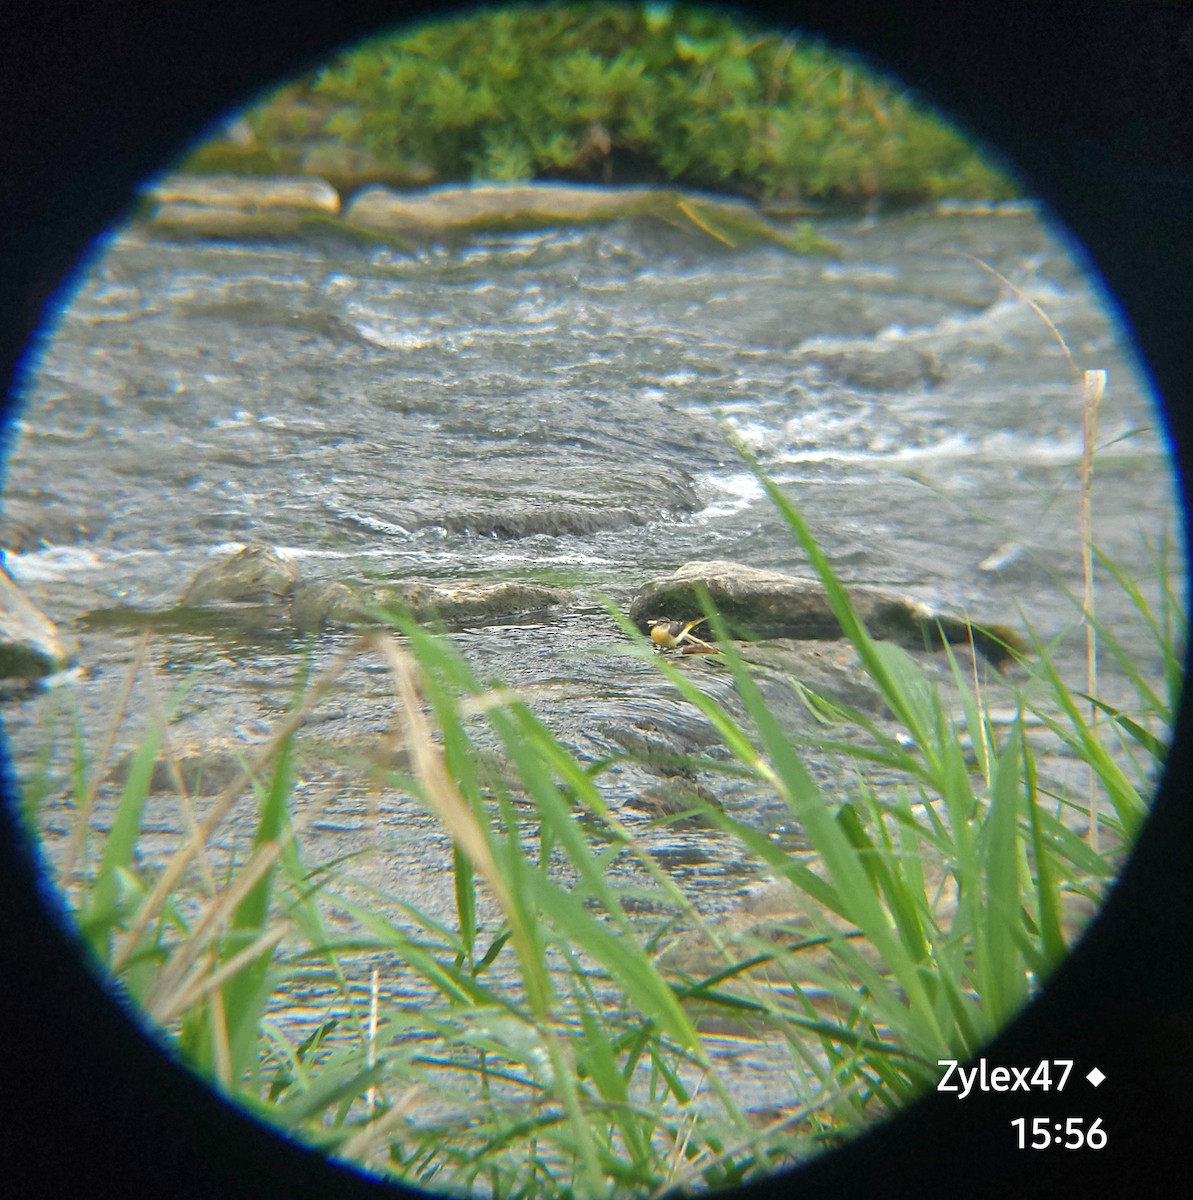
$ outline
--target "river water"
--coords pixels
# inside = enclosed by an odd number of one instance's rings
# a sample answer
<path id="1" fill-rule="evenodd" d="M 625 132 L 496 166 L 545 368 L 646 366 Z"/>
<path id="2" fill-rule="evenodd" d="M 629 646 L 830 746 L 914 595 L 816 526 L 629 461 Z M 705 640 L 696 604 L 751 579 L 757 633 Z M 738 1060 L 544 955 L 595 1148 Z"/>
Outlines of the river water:
<path id="1" fill-rule="evenodd" d="M 797 503 L 846 581 L 883 586 L 988 622 L 1031 623 L 1044 640 L 1064 635 L 1058 654 L 1076 686 L 1085 680 L 1073 595 L 1081 595 L 1079 496 L 1082 422 L 1079 368 L 1107 370 L 1093 505 L 1096 543 L 1156 595 L 1153 546 L 1181 529 L 1163 426 L 1124 329 L 1071 246 L 1030 209 L 979 214 L 930 212 L 821 225 L 838 254 L 806 257 L 771 248 L 735 252 L 643 223 L 487 237 L 410 253 L 334 240 L 262 244 L 162 241 L 134 227 L 99 247 L 28 366 L 5 488 L 10 512 L 55 512 L 66 531 L 8 555 L 10 570 L 58 623 L 79 622 L 82 671 L 65 685 L 93 752 L 105 739 L 141 630 L 87 618 L 99 610 L 170 608 L 200 567 L 246 543 L 273 547 L 312 579 L 534 580 L 564 586 L 573 599 L 548 617 L 454 630 L 452 638 L 481 675 L 526 688 L 561 740 L 590 760 L 652 742 L 683 754 L 711 745 L 711 729 L 634 657 L 601 606 L 691 559 L 717 558 L 808 574 L 805 558 L 723 433 L 728 425 Z M 290 703 L 305 651 L 287 630 L 229 631 L 161 629 L 151 642 L 152 686 L 140 686 L 112 757 L 129 748 L 155 713 L 153 698 L 185 684 L 170 734 L 176 745 L 237 754 L 263 742 Z M 316 861 L 369 848 L 358 868 L 367 880 L 447 920 L 452 906 L 444 832 L 413 801 L 326 766 L 306 765 L 295 798 L 309 808 L 305 843 Z M 659 861 L 725 905 L 747 884 L 742 865 L 706 828 L 651 831 Z M 320 732 L 346 745 L 384 730 L 393 687 L 378 661 L 357 662 L 321 714 Z M 18 778 L 29 777 L 47 736 L 49 699 L 10 700 L 1 715 Z M 1113 587 L 1101 589 L 1098 612 L 1152 678 L 1160 662 L 1140 619 Z M 797 846 L 800 834 L 772 799 L 732 786 L 720 794 L 729 809 Z M 165 792 L 149 808 L 142 850 L 149 865 L 176 845 L 184 816 Z M 649 777 L 630 764 L 608 775 L 609 798 L 632 818 Z M 51 861 L 70 827 L 70 809 L 51 795 L 40 821 Z M 352 640 L 330 632 L 313 651 L 318 669 Z M 252 829 L 248 808 L 227 836 Z M 1104 686 L 1114 695 L 1114 663 L 1104 664 Z M 718 688 L 716 669 L 690 660 Z"/>

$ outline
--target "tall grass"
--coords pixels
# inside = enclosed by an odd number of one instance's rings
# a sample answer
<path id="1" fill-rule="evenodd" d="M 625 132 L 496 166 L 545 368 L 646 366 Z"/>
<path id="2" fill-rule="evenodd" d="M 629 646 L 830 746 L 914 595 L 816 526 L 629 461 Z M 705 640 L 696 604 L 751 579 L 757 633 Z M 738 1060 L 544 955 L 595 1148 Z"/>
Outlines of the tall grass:
<path id="1" fill-rule="evenodd" d="M 1076 933 L 1067 915 L 1074 899 L 1098 900 L 1139 828 L 1179 695 L 1185 618 L 1167 559 L 1159 555 L 1160 604 L 1104 555 L 1098 558 L 1156 639 L 1164 680 L 1157 686 L 1088 612 L 1091 626 L 1135 690 L 1130 711 L 1072 689 L 1037 638 L 1013 720 L 1001 727 L 974 664 L 947 646 L 951 700 L 906 650 L 871 638 L 800 512 L 761 471 L 759 477 L 805 551 L 864 670 L 889 711 L 883 721 L 801 689 L 822 731 L 808 746 L 848 756 L 858 779 L 851 795 L 826 795 L 764 699 L 755 671 L 706 597 L 705 610 L 741 706 L 736 716 L 705 693 L 689 661 L 661 658 L 619 612 L 612 613 L 631 647 L 711 722 L 729 755 L 700 764 L 768 787 L 790 811 L 812 850 L 798 854 L 696 796 L 700 816 L 785 891 L 793 916 L 766 934 L 729 938 L 608 805 L 600 784 L 609 764 L 578 761 L 516 692 L 482 682 L 451 643 L 396 613 L 393 632 L 367 639 L 299 688 L 292 713 L 153 871 L 137 857 L 154 761 L 168 744 L 169 703 L 138 749 L 103 821 L 94 806 L 115 734 L 94 763 L 77 737 L 68 783 L 77 825 L 60 879 L 89 953 L 196 1068 L 253 1112 L 332 1153 L 418 1185 L 460 1194 L 609 1196 L 728 1186 L 811 1155 L 907 1102 L 936 1081 L 938 1059 L 970 1057 L 1046 982 Z M 454 913 L 448 921 L 354 879 L 351 862 L 308 867 L 293 788 L 298 728 L 355 654 L 379 655 L 394 683 L 393 743 L 404 747 L 403 768 L 371 764 L 373 783 L 418 798 L 450 834 Z M 1108 836 L 1100 853 L 1076 828 L 1083 798 L 1044 793 L 1037 774 L 1040 736 L 1064 743 L 1096 776 Z M 767 1049 L 775 1075 L 765 1110 L 742 1096 L 726 1044 Z M 302 1027 L 287 1018 L 286 982 L 314 971 L 327 988 L 326 1012 Z M 634 862 L 661 917 L 636 917 L 610 866 Z M 251 844 L 229 850 L 218 837 L 234 807 L 252 802 L 258 814 Z M 56 791 L 48 754 L 27 793 L 42 802 Z M 683 940 L 710 950 L 704 966 L 669 952 Z M 874 766 L 902 781 L 879 792 L 867 779 Z"/>

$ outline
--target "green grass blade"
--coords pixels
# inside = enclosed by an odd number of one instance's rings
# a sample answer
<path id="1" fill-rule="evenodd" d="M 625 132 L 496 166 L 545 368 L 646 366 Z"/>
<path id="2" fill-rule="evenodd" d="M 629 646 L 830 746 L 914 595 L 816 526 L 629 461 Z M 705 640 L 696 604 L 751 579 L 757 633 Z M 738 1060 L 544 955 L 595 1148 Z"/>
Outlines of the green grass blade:
<path id="1" fill-rule="evenodd" d="M 1025 739 L 1023 747 L 1023 783 L 1028 811 L 1035 872 L 1036 909 L 1038 914 L 1040 933 L 1040 946 L 1044 963 L 1041 982 L 1045 982 L 1047 977 L 1067 952 L 1062 925 L 1058 883 L 1056 877 L 1053 853 L 1046 842 L 1036 786 L 1036 771 L 1034 757 Z"/>
<path id="2" fill-rule="evenodd" d="M 989 813 L 982 832 L 986 887 L 986 962 L 982 964 L 980 989 L 988 1004 L 995 1027 L 1000 1027 L 1019 1009 L 1026 997 L 1026 977 L 1017 942 L 1017 933 L 1022 924 L 1018 868 L 1018 829 L 1022 740 L 1021 723 L 1017 720 L 1012 727 L 1009 739 L 995 765 Z"/>
<path id="3" fill-rule="evenodd" d="M 822 859 L 831 880 L 853 921 L 874 945 L 906 991 L 912 1008 L 931 1030 L 931 1035 L 943 1041 L 914 963 L 894 931 L 889 916 L 840 824 L 769 708 L 730 639 L 720 616 L 709 606 L 708 616 L 743 702 L 760 735 L 761 742 L 781 784 L 781 795 L 801 824 L 809 840 Z"/>
<path id="4" fill-rule="evenodd" d="M 107 962 L 111 951 L 111 932 L 120 918 L 117 901 L 120 895 L 120 872 L 132 869 L 146 802 L 162 734 L 161 725 L 153 725 L 133 756 L 111 826 L 105 838 L 95 881 L 88 900 L 79 917 L 80 932 L 100 961 Z"/>
<path id="5" fill-rule="evenodd" d="M 272 951 L 260 957 L 241 971 L 223 987 L 223 1010 L 227 1028 L 233 1078 L 239 1078 L 255 1055 L 259 1023 L 268 994 L 268 972 L 272 956 Z M 270 781 L 262 796 L 260 815 L 253 845 L 254 853 L 281 840 L 288 829 L 288 806 L 293 786 L 292 739 L 286 737 L 279 747 Z M 268 922 L 277 869 L 275 864 L 266 871 L 239 904 L 232 918 L 230 934 L 220 956 L 229 957 L 255 938 Z"/>

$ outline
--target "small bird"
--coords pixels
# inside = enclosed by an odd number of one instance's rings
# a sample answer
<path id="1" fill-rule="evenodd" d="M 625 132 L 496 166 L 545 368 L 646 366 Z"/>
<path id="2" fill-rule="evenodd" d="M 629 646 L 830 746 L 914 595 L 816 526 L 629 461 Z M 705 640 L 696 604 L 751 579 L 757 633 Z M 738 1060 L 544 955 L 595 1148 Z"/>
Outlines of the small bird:
<path id="1" fill-rule="evenodd" d="M 678 649 L 682 650 L 700 648 L 708 652 L 716 653 L 716 648 L 694 635 L 691 631 L 708 618 L 702 617 L 685 623 L 667 618 L 657 618 L 650 621 L 650 636 L 659 650 Z"/>

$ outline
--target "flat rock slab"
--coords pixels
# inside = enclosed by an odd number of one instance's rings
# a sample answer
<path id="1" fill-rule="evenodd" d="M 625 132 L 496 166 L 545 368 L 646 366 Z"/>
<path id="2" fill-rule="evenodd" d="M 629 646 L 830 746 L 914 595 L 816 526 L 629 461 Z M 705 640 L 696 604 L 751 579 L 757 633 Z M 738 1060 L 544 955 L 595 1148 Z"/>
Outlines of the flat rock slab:
<path id="1" fill-rule="evenodd" d="M 542 222 L 612 219 L 642 205 L 656 194 L 652 188 L 630 188 L 614 191 L 592 188 L 548 185 L 513 185 L 505 186 L 449 187 L 406 193 L 379 186 L 364 189 L 351 203 L 345 214 L 347 222 L 378 230 L 411 232 L 428 229 L 443 230 L 524 219 Z"/>
<path id="2" fill-rule="evenodd" d="M 282 208 L 251 209 L 211 206 L 187 203 L 160 204 L 149 221 L 156 232 L 180 238 L 276 239 L 300 237 L 316 231 L 341 228 L 336 219 L 324 213 Z"/>
<path id="3" fill-rule="evenodd" d="M 703 614 L 697 588 L 702 587 L 735 636 L 744 640 L 793 639 L 840 639 L 844 634 L 819 579 L 803 578 L 722 560 L 688 562 L 669 576 L 647 581 L 629 605 L 629 616 L 645 633 L 652 619 L 690 620 Z M 1012 659 L 1010 648 L 1023 649 L 1019 636 L 1002 626 L 976 624 L 963 618 L 937 612 L 913 598 L 859 587 L 849 589 L 850 600 L 871 635 L 912 648 L 941 648 L 944 643 L 972 644 L 999 668 Z"/>
<path id="4" fill-rule="evenodd" d="M 560 588 L 517 580 L 434 582 L 409 578 L 381 584 L 351 586 L 338 580 L 303 580 L 295 564 L 267 546 L 249 545 L 204 566 L 198 571 L 174 607 L 142 611 L 121 606 L 91 611 L 80 620 L 89 629 L 150 627 L 196 633 L 232 629 L 245 635 L 275 633 L 288 629 L 304 634 L 317 632 L 326 627 L 376 627 L 383 624 L 385 609 L 401 609 L 421 621 L 439 621 L 449 625 L 484 624 L 543 611 L 570 600 L 570 593 Z"/>
<path id="5" fill-rule="evenodd" d="M 291 602 L 291 616 L 296 629 L 303 633 L 315 632 L 327 626 L 375 626 L 381 623 L 378 610 L 399 608 L 420 621 L 438 621 L 449 625 L 492 622 L 546 610 L 567 601 L 570 595 L 564 590 L 544 585 L 514 581 L 439 583 L 409 580 L 357 592 L 341 582 L 306 582 L 296 589 Z"/>
<path id="6" fill-rule="evenodd" d="M 536 183 L 437 188 L 415 193 L 400 193 L 384 187 L 367 188 L 352 201 L 343 216 L 348 225 L 371 231 L 410 235 L 506 228 L 526 228 L 617 220 L 644 216 L 657 218 L 679 227 L 697 231 L 728 246 L 765 242 L 787 244 L 784 235 L 748 203 L 643 187 L 611 188 Z"/>
<path id="7" fill-rule="evenodd" d="M 544 183 L 451 185 L 401 192 L 381 184 L 364 188 L 345 206 L 336 189 L 324 178 L 270 178 L 229 175 L 175 175 L 163 180 L 145 194 L 153 206 L 146 219 L 157 232 L 182 236 L 243 237 L 293 236 L 329 231 L 370 241 L 387 241 L 405 245 L 445 235 L 546 228 L 648 217 L 729 249 L 771 244 L 800 252 L 831 253 L 836 248 L 806 227 L 789 230 L 773 223 L 759 208 L 743 200 L 648 187 L 613 187 Z"/>
<path id="8" fill-rule="evenodd" d="M 319 178 L 266 178 L 230 175 L 203 176 L 177 175 L 166 178 L 149 191 L 148 198 L 156 203 L 148 221 L 158 232 L 184 236 L 242 238 L 297 236 L 316 228 L 336 227 L 341 207 L 340 195 L 331 184 Z"/>
<path id="9" fill-rule="evenodd" d="M 212 176 L 174 175 L 162 180 L 149 191 L 150 198 L 163 205 L 178 205 L 233 210 L 248 212 L 280 209 L 303 212 L 317 212 L 334 215 L 340 211 L 340 198 L 338 192 L 324 180 L 308 178 L 268 178 L 221 175 Z"/>

